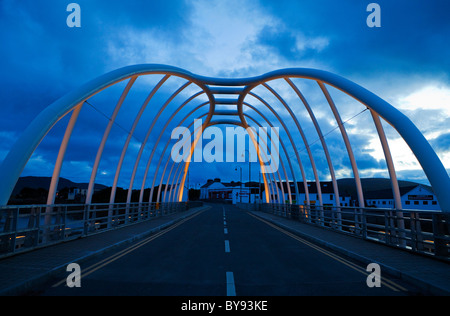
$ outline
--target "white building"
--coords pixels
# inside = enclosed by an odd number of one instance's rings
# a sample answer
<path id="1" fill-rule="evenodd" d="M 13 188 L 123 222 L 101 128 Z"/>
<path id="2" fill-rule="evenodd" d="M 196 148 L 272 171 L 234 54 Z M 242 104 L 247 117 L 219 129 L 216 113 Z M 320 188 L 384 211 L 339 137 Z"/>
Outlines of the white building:
<path id="1" fill-rule="evenodd" d="M 432 210 L 437 211 L 441 210 L 436 197 L 432 190 L 422 185 L 414 185 L 416 186 L 401 187 L 400 190 L 402 206 L 402 209 L 425 210 Z M 392 190 L 390 189 L 374 191 L 372 191 L 365 193 L 366 205 L 379 208 L 395 208 Z"/>
<path id="2" fill-rule="evenodd" d="M 87 193 L 87 189 L 86 188 L 82 188 L 74 187 L 69 189 L 67 200 L 75 200 L 76 198 L 80 199 L 84 199 Z"/>
<path id="3" fill-rule="evenodd" d="M 331 181 L 324 181 L 320 182 L 320 186 L 322 195 L 322 200 L 323 206 L 336 206 L 336 199 L 332 183 Z M 292 204 L 307 204 L 305 189 L 303 182 L 297 182 L 299 196 L 297 200 L 295 187 L 294 182 L 289 182 L 292 200 Z M 310 205 L 319 205 L 319 198 L 317 189 L 316 182 L 307 182 L 308 192 L 309 193 Z M 351 196 L 343 195 L 341 193 L 339 197 L 340 201 L 340 206 L 351 206 Z M 289 192 L 287 189 L 287 183 L 283 181 L 284 199 L 285 203 L 289 203 Z M 279 186 L 279 190 L 281 194 L 281 186 Z M 273 196 L 273 200 L 277 198 L 276 196 Z"/>
<path id="4" fill-rule="evenodd" d="M 250 188 L 248 183 L 244 183 L 236 182 L 233 181 L 229 183 L 222 182 L 217 178 L 213 180 L 211 179 L 200 188 L 200 200 L 222 200 L 232 202 L 233 204 L 241 202 L 244 203 L 249 203 L 249 197 L 250 199 L 250 203 L 256 203 L 259 201 L 258 196 L 258 184 L 251 183 Z"/>

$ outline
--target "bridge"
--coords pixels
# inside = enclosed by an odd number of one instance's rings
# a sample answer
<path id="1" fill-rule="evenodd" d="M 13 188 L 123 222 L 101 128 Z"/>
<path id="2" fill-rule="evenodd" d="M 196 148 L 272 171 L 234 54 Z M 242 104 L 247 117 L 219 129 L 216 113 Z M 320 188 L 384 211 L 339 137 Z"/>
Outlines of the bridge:
<path id="1" fill-rule="evenodd" d="M 219 295 L 325 295 L 330 294 L 367 295 L 448 294 L 450 289 L 448 262 L 449 246 L 450 179 L 442 163 L 424 136 L 410 120 L 393 106 L 364 88 L 342 77 L 320 70 L 297 68 L 277 70 L 257 77 L 234 79 L 204 77 L 167 65 L 136 65 L 119 69 L 98 77 L 57 100 L 38 115 L 23 133 L 0 165 L 2 180 L 0 184 L 0 262 L 3 266 L 1 276 L 4 294 L 78 294 Z M 190 201 L 186 199 L 186 179 L 203 131 L 216 125 L 242 127 L 248 133 L 261 170 L 265 197 L 261 203 L 233 205 Z M 119 86 L 124 87 L 100 139 L 84 201 L 80 204 L 57 204 L 56 197 L 61 171 L 75 126 L 84 106 L 100 92 L 105 93 Z M 384 154 L 395 204 L 393 209 L 377 209 L 366 207 L 357 158 L 330 89 L 336 89 L 349 96 L 370 113 Z M 61 119 L 70 115 L 53 169 L 46 203 L 41 205 L 7 205 L 17 181 L 30 158 L 44 138 Z M 393 127 L 411 149 L 426 174 L 439 203 L 440 211 L 407 210 L 402 203 L 394 162 L 382 122 Z M 317 84 L 330 109 L 342 138 L 355 183 L 356 199 L 354 206 L 340 205 L 340 195 L 332 153 L 313 110 L 297 83 L 299 79 Z M 151 88 L 143 104 L 139 107 L 119 153 L 108 203 L 92 203 L 100 164 L 112 129 L 134 84 L 143 77 Z M 335 198 L 334 205 L 324 205 L 316 153 L 312 151 L 301 120 L 309 119 L 323 151 Z M 153 112 L 153 120 L 146 122 L 147 129 L 129 173 L 123 168 L 126 155 L 144 112 L 159 91 L 173 89 Z M 176 162 L 168 149 L 174 139 L 166 135 L 170 124 L 180 127 L 189 120 L 188 130 L 194 125 L 193 137 L 186 140 L 189 145 Z M 67 287 L 65 268 L 71 263 L 82 264 L 82 287 Z M 119 180 L 129 183 L 126 200 L 119 202 L 116 196 Z M 317 205 L 311 202 L 307 169 L 316 183 Z M 293 94 L 307 112 L 301 119 L 291 103 Z M 382 269 L 381 284 L 371 279 L 375 270 L 367 268 L 372 264 Z M 302 183 L 306 200 L 300 204 L 298 186 L 282 185 L 289 182 Z M 153 140 L 145 167 L 139 168 L 149 139 Z M 307 164 L 301 159 L 298 149 L 302 145 L 306 149 Z M 262 136 L 262 122 L 274 132 Z M 270 157 L 279 157 L 279 165 L 268 164 Z M 147 180 L 151 181 L 148 198 L 144 201 Z M 280 109 L 286 110 L 290 122 L 279 115 Z M 137 187 L 140 196 L 133 200 L 132 190 Z M 172 103 L 177 97 L 183 99 L 177 106 Z M 272 119 L 263 113 L 263 109 L 273 114 Z M 193 124 L 201 118 L 200 127 Z M 142 176 L 140 185 L 135 179 Z M 292 95 L 284 95 L 288 89 Z"/>

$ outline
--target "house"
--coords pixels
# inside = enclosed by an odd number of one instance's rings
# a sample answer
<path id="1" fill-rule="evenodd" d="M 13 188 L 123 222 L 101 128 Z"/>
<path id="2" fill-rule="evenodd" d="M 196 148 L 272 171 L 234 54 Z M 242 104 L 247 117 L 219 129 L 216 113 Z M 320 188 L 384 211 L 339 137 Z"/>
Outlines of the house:
<path id="1" fill-rule="evenodd" d="M 332 183 L 331 181 L 321 181 L 320 185 L 322 196 L 322 200 L 323 206 L 336 206 L 336 199 Z M 295 186 L 294 182 L 289 182 L 290 190 L 291 191 L 292 203 L 297 204 L 307 204 L 305 189 L 303 182 L 297 182 L 299 196 L 297 200 Z M 310 202 L 310 205 L 319 205 L 319 197 L 317 189 L 316 181 L 311 181 L 307 183 Z M 339 204 L 342 206 L 351 206 L 351 197 L 346 195 L 340 194 L 339 199 L 340 199 Z M 287 185 L 287 182 L 282 182 L 284 193 L 284 197 L 285 203 L 289 203 L 289 193 Z M 279 186 L 279 190 L 281 194 L 281 186 Z M 276 196 L 272 198 L 276 199 Z"/>
<path id="2" fill-rule="evenodd" d="M 207 183 L 200 187 L 200 200 L 223 200 L 231 202 L 234 204 L 238 202 L 247 203 L 254 203 L 259 201 L 259 196 L 258 183 L 244 183 L 231 181 L 230 183 L 222 182 L 218 177 L 213 180 L 211 179 L 207 180 Z"/>
<path id="3" fill-rule="evenodd" d="M 400 187 L 400 193 L 401 197 L 402 209 L 425 210 L 433 210 L 440 211 L 440 206 L 434 193 L 431 188 L 419 184 L 411 186 Z M 395 208 L 392 189 L 386 189 L 384 190 L 378 190 L 366 192 L 364 196 L 366 201 L 367 206 L 382 208 Z"/>
<path id="4" fill-rule="evenodd" d="M 67 200 L 80 200 L 84 199 L 87 193 L 87 189 L 85 188 L 73 187 L 71 188 L 70 188 L 68 193 Z"/>

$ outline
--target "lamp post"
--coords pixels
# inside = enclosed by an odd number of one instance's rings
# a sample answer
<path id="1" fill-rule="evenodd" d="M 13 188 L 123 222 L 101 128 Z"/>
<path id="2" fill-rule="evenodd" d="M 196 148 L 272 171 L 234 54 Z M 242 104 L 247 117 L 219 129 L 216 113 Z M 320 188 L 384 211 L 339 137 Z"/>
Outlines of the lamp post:
<path id="1" fill-rule="evenodd" d="M 236 168 L 235 166 L 235 170 L 236 172 L 238 167 L 240 170 L 240 193 L 239 202 L 242 203 L 242 168 L 241 166 L 237 166 Z"/>
<path id="2" fill-rule="evenodd" d="M 248 187 L 249 189 L 248 202 L 250 205 L 251 201 L 251 156 L 250 151 L 246 149 L 246 150 L 243 151 L 242 156 L 243 157 L 245 157 L 245 152 L 248 152 L 249 164 L 249 183 Z"/>

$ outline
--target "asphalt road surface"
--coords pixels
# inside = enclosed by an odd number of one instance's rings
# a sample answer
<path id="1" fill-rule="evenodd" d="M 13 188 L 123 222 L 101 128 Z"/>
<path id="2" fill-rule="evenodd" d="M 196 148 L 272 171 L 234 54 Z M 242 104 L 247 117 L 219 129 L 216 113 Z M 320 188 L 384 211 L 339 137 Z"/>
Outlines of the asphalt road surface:
<path id="1" fill-rule="evenodd" d="M 412 294 L 407 285 L 382 273 L 380 287 L 369 287 L 366 282 L 369 274 L 365 266 L 361 266 L 325 249 L 310 243 L 262 220 L 247 212 L 225 204 L 213 204 L 211 208 L 198 213 L 191 217 L 152 236 L 80 265 L 81 277 L 77 280 L 68 272 L 53 279 L 42 288 L 30 294 L 49 296 L 55 295 L 86 296 L 97 295 L 144 296 L 282 296 L 359 295 L 394 296 Z M 79 286 L 68 287 L 71 283 Z"/>

